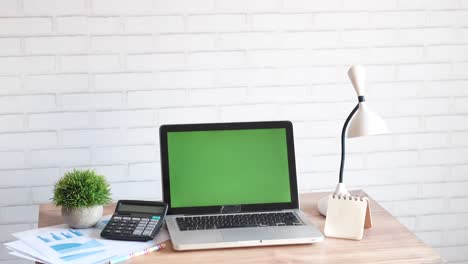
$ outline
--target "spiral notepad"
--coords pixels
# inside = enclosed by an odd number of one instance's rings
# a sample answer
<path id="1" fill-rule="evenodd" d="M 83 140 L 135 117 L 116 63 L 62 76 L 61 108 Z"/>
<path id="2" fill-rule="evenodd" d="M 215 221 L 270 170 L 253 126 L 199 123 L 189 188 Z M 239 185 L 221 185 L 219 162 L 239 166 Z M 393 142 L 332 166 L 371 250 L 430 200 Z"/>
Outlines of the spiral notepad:
<path id="1" fill-rule="evenodd" d="M 350 239 L 361 240 L 363 236 L 363 229 L 372 227 L 369 200 L 365 197 L 360 197 L 347 195 L 343 196 L 339 195 L 331 195 L 329 198 L 327 213 L 324 231 L 326 236 Z"/>

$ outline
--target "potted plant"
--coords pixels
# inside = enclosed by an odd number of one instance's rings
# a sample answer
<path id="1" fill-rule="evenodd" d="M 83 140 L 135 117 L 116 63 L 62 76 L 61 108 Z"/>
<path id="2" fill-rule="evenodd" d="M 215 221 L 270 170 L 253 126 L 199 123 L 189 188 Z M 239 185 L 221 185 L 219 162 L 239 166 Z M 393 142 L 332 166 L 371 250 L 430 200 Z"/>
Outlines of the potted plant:
<path id="1" fill-rule="evenodd" d="M 107 204 L 111 202 L 110 191 L 110 187 L 104 176 L 98 174 L 93 170 L 74 170 L 66 173 L 55 185 L 54 190 L 53 201 L 56 206 L 62 206 L 61 210 L 64 222 L 73 228 L 88 228 L 93 226 L 99 221 L 102 216 L 103 210 L 103 205 Z"/>

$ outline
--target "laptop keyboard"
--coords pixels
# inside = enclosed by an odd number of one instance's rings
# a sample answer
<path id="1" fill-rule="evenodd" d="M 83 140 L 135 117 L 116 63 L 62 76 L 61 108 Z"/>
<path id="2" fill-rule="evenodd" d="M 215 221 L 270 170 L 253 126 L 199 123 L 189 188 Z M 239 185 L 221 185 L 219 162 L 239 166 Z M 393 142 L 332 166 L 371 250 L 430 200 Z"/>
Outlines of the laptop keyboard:
<path id="1" fill-rule="evenodd" d="M 263 213 L 241 214 L 216 215 L 204 216 L 199 216 L 177 217 L 176 220 L 178 226 L 181 231 L 194 230 L 203 230 L 218 229 L 231 228 L 254 227 L 283 226 L 303 225 L 299 219 L 291 212 L 281 212 L 279 213 Z"/>

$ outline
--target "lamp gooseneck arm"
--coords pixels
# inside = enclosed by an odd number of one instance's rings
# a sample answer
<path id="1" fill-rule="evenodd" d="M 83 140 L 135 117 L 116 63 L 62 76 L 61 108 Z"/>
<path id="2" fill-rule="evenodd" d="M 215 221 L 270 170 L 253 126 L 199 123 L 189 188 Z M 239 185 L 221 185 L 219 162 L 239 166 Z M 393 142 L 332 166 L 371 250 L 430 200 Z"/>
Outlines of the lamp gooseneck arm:
<path id="1" fill-rule="evenodd" d="M 342 130 L 341 139 L 341 161 L 339 177 L 339 183 L 342 183 L 343 181 L 343 174 L 345 159 L 345 139 L 346 135 L 347 127 L 350 121 L 356 112 L 359 108 L 359 102 L 354 108 L 347 118 L 345 122 Z M 361 98 L 359 98 L 360 103 L 361 102 Z"/>

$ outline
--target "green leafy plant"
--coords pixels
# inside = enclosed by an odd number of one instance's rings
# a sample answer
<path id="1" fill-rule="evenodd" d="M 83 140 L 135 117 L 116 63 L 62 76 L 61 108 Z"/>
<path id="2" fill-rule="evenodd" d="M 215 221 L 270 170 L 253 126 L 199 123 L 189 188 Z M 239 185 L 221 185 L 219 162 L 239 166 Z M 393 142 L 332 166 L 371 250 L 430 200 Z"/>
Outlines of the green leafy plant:
<path id="1" fill-rule="evenodd" d="M 107 204 L 111 202 L 110 191 L 110 186 L 103 175 L 99 175 L 93 170 L 78 170 L 74 170 L 66 173 L 54 186 L 54 195 L 52 199 L 55 205 L 70 208 L 81 208 Z"/>

